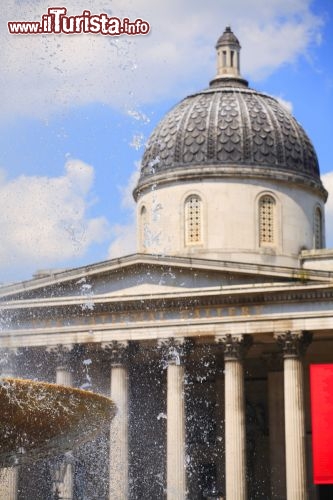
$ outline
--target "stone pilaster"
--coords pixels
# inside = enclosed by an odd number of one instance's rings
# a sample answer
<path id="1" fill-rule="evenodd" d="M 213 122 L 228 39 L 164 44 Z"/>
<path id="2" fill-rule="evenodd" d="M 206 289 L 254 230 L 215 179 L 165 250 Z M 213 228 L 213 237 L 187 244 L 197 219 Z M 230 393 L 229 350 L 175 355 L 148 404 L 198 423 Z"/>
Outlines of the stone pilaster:
<path id="1" fill-rule="evenodd" d="M 225 390 L 225 443 L 226 483 L 226 498 L 229 500 L 247 500 L 246 472 L 246 443 L 245 412 L 244 378 L 243 367 L 243 359 L 247 351 L 251 344 L 251 337 L 246 335 L 228 335 L 216 336 L 216 341 L 220 344 L 224 352 Z"/>
<path id="2" fill-rule="evenodd" d="M 306 349 L 312 339 L 309 333 L 300 331 L 294 332 L 285 332 L 276 334 L 275 337 L 282 349 L 284 361 L 284 392 L 285 426 L 286 464 L 287 500 L 307 500 L 307 490 L 306 463 L 306 440 L 304 406 L 304 397 L 303 380 L 304 376 L 302 359 Z"/>
<path id="3" fill-rule="evenodd" d="M 167 500 L 185 500 L 187 488 L 186 483 L 185 442 L 185 412 L 184 389 L 184 360 L 187 353 L 189 344 L 182 339 L 169 339 L 160 341 L 159 346 L 161 348 L 164 361 L 167 362 Z"/>
<path id="4" fill-rule="evenodd" d="M 128 487 L 128 389 L 128 370 L 127 366 L 128 356 L 128 342 L 114 342 L 101 345 L 111 363 L 111 397 L 117 408 L 117 412 L 110 426 L 110 472 L 109 495 L 110 500 L 127 500 L 129 492 Z"/>
<path id="5" fill-rule="evenodd" d="M 18 492 L 18 467 L 9 467 L 0 469 L 0 500 L 16 500 Z M 16 368 L 16 354 L 17 354 L 15 349 L 0 349 L 0 377 L 11 377 L 15 376 Z"/>

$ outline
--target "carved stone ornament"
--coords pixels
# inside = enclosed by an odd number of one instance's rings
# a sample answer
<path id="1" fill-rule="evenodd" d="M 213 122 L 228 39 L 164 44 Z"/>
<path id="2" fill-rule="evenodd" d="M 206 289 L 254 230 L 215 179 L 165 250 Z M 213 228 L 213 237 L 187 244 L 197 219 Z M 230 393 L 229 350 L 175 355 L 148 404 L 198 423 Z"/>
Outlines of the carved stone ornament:
<path id="1" fill-rule="evenodd" d="M 242 360 L 245 356 L 246 353 L 252 344 L 252 337 L 249 335 L 237 335 L 228 334 L 217 336 L 215 340 L 218 344 L 222 346 L 224 353 L 224 360 L 229 361 Z"/>
<path id="2" fill-rule="evenodd" d="M 303 356 L 305 353 L 307 348 L 311 342 L 312 338 L 312 334 L 308 332 L 304 331 L 285 331 L 287 332 L 277 333 L 274 336 L 281 348 L 283 353 L 284 358 L 297 358 Z"/>
<path id="3" fill-rule="evenodd" d="M 1 348 L 0 351 L 0 376 L 11 376 L 15 375 L 17 349 L 15 348 Z"/>
<path id="4" fill-rule="evenodd" d="M 183 364 L 190 351 L 192 344 L 188 339 L 178 338 L 170 338 L 168 339 L 160 339 L 158 342 L 158 347 L 161 351 L 163 360 L 171 364 L 179 365 Z"/>
<path id="5" fill-rule="evenodd" d="M 46 351 L 54 358 L 57 368 L 63 368 L 67 370 L 70 370 L 73 358 L 74 345 L 70 344 L 66 345 L 58 344 L 59 345 L 46 347 Z"/>
<path id="6" fill-rule="evenodd" d="M 128 341 L 113 341 L 101 344 L 101 347 L 105 354 L 107 358 L 113 366 L 118 365 L 123 365 L 128 362 L 129 354 L 129 345 Z"/>

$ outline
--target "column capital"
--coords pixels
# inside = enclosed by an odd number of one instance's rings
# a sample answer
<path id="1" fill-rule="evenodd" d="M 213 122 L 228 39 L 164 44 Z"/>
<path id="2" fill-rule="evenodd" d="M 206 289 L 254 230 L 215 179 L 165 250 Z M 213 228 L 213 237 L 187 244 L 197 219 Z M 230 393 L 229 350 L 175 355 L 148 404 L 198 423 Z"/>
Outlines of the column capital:
<path id="1" fill-rule="evenodd" d="M 58 369 L 62 368 L 70 371 L 73 354 L 74 346 L 71 344 L 66 345 L 62 344 L 56 344 L 58 345 L 46 347 L 46 351 L 54 357 L 56 365 Z"/>
<path id="2" fill-rule="evenodd" d="M 171 364 L 179 365 L 183 364 L 190 351 L 192 344 L 190 340 L 182 338 L 169 338 L 165 339 L 158 339 L 157 345 L 161 352 L 164 360 Z"/>
<path id="3" fill-rule="evenodd" d="M 0 351 L 0 376 L 7 377 L 9 377 L 14 376 L 16 367 L 16 357 L 18 353 L 18 349 L 16 348 L 1 348 Z"/>
<path id="4" fill-rule="evenodd" d="M 245 334 L 236 335 L 228 334 L 218 335 L 214 338 L 216 343 L 222 346 L 224 354 L 225 361 L 231 361 L 242 360 L 245 356 L 246 353 L 252 344 L 252 336 Z"/>
<path id="5" fill-rule="evenodd" d="M 274 337 L 280 346 L 282 350 L 284 359 L 291 358 L 298 358 L 304 355 L 312 339 L 312 334 L 306 331 L 284 331 L 286 332 L 275 333 Z"/>
<path id="6" fill-rule="evenodd" d="M 101 343 L 101 348 L 106 355 L 108 360 L 110 361 L 112 366 L 121 365 L 127 364 L 129 356 L 129 342 L 124 340 L 125 341 L 113 341 L 109 342 Z"/>

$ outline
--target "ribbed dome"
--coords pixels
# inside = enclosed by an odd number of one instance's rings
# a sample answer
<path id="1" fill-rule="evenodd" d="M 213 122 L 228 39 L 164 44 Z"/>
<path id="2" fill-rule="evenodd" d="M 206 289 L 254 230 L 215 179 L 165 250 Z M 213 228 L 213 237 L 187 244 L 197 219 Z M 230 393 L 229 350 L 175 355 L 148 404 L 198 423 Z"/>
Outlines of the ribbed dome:
<path id="1" fill-rule="evenodd" d="M 266 177 L 306 183 L 325 195 L 319 176 L 319 168 L 316 153 L 308 137 L 301 126 L 283 106 L 274 98 L 250 89 L 241 81 L 233 78 L 223 81 L 213 81 L 210 88 L 186 98 L 172 109 L 162 120 L 151 135 L 143 157 L 140 177 L 137 191 L 152 183 L 167 182 L 174 179 L 181 179 L 225 176 L 232 177 Z"/>
<path id="2" fill-rule="evenodd" d="M 218 40 L 216 46 L 216 48 L 227 45 L 233 45 L 239 47 L 240 47 L 239 41 L 232 31 L 230 27 L 226 27 L 226 28 L 224 32 Z"/>

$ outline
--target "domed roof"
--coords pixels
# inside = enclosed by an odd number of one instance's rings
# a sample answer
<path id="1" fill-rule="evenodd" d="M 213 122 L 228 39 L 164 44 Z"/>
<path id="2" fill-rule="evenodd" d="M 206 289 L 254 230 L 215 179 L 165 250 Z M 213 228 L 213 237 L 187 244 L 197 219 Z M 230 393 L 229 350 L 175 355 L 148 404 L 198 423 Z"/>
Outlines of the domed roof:
<path id="1" fill-rule="evenodd" d="M 198 179 L 213 177 L 256 177 L 305 183 L 326 197 L 326 193 L 321 183 L 318 162 L 314 148 L 302 127 L 290 113 L 275 98 L 248 88 L 246 80 L 224 74 L 215 78 L 208 89 L 187 97 L 172 109 L 162 120 L 149 138 L 142 162 L 140 179 L 134 195 L 149 186 L 175 180 Z"/>
<path id="2" fill-rule="evenodd" d="M 227 45 L 234 45 L 238 47 L 240 47 L 239 41 L 232 31 L 231 32 L 231 27 L 227 26 L 224 32 L 218 40 L 216 46 L 216 48 Z"/>

